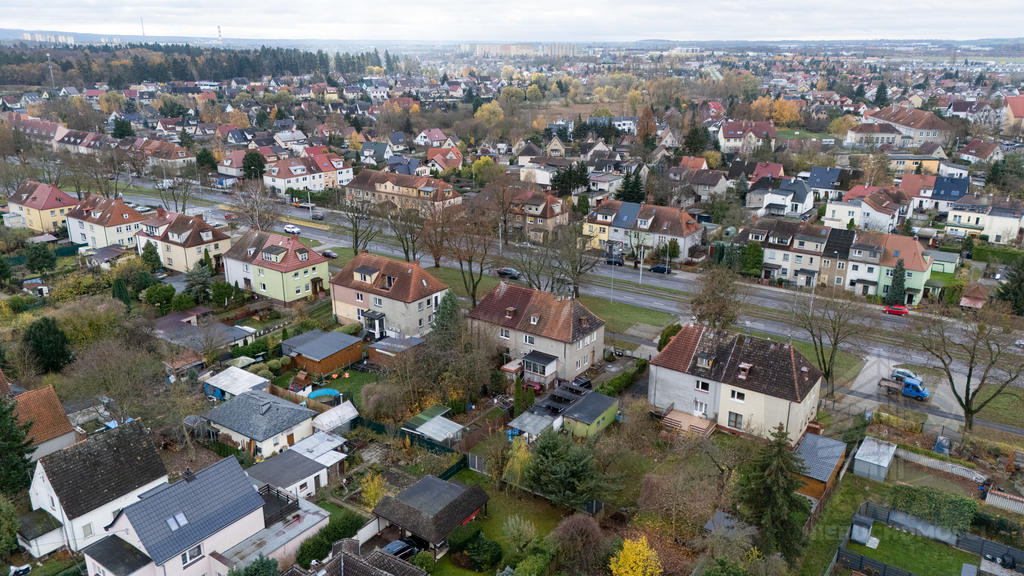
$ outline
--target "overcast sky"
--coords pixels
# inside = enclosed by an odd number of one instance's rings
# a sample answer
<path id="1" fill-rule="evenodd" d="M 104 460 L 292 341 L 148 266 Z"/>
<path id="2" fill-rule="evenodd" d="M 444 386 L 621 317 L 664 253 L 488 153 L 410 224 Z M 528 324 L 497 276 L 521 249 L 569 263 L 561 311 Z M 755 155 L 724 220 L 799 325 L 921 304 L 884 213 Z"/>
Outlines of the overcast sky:
<path id="1" fill-rule="evenodd" d="M 215 37 L 220 24 L 225 38 L 282 39 L 456 41 L 625 41 L 656 38 L 679 40 L 783 40 L 907 38 L 972 39 L 1024 36 L 1024 7 L 1021 0 L 787 0 L 633 0 L 502 0 L 449 0 L 441 3 L 424 0 L 382 0 L 335 2 L 285 2 L 266 0 L 165 0 L 161 2 L 109 0 L 4 0 L 0 9 L 0 27 L 64 31 L 115 36 L 141 34 L 140 17 L 144 18 L 146 35 Z"/>

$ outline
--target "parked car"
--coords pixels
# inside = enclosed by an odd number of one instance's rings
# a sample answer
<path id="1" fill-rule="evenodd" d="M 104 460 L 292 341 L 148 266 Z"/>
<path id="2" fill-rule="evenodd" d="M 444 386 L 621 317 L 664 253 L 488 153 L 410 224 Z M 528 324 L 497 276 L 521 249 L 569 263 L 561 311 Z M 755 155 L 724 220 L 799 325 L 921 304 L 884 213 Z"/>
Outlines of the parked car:
<path id="1" fill-rule="evenodd" d="M 890 375 L 890 379 L 900 382 L 902 382 L 907 379 L 921 380 L 921 377 L 916 373 L 908 369 L 902 368 L 897 368 L 892 371 Z"/>
<path id="2" fill-rule="evenodd" d="M 886 313 L 901 316 L 905 316 L 909 314 L 909 309 L 904 305 L 893 305 L 887 306 L 882 310 Z"/>
<path id="3" fill-rule="evenodd" d="M 335 259 L 339 257 L 338 254 L 331 250 L 325 250 L 321 252 L 322 255 L 330 259 Z"/>
<path id="4" fill-rule="evenodd" d="M 413 540 L 409 538 L 401 538 L 403 539 L 393 541 L 385 546 L 383 549 L 384 552 L 392 555 L 403 560 L 408 559 L 415 555 L 419 550 Z"/>
<path id="5" fill-rule="evenodd" d="M 300 234 L 302 229 L 297 226 L 292 224 L 286 224 L 283 228 L 284 232 L 291 234 Z"/>
<path id="6" fill-rule="evenodd" d="M 311 215 L 311 219 L 317 221 L 321 221 L 325 220 L 325 214 L 322 212 L 313 212 Z"/>
<path id="7" fill-rule="evenodd" d="M 225 212 L 223 216 L 224 219 L 229 221 L 232 220 L 236 219 L 237 217 L 234 213 L 230 212 Z"/>
<path id="8" fill-rule="evenodd" d="M 516 280 L 520 278 L 520 273 L 513 268 L 505 267 L 501 267 L 503 268 L 498 268 L 495 272 L 498 277 L 508 279 Z"/>
<path id="9" fill-rule="evenodd" d="M 663 264 L 659 264 L 651 267 L 649 272 L 656 273 L 667 274 L 671 274 L 671 270 L 669 266 Z"/>
<path id="10" fill-rule="evenodd" d="M 537 382 L 527 381 L 522 383 L 522 389 L 532 389 L 536 395 L 543 391 L 543 385 Z"/>
<path id="11" fill-rule="evenodd" d="M 614 254 L 616 255 L 611 255 L 606 258 L 606 264 L 610 265 L 623 266 L 624 262 L 623 261 L 622 255 L 618 254 Z"/>

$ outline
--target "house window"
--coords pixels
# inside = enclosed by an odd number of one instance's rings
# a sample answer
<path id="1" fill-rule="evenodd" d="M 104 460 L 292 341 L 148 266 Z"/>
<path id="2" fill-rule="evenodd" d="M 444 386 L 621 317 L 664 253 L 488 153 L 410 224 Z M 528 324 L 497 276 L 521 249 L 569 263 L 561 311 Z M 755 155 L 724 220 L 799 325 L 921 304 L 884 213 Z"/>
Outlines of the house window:
<path id="1" fill-rule="evenodd" d="M 710 382 L 697 380 L 695 383 L 695 389 L 699 391 L 706 392 L 710 392 Z"/>
<path id="2" fill-rule="evenodd" d="M 838 285 L 842 284 L 842 278 L 838 276 L 836 277 L 835 278 L 835 284 Z"/>
<path id="3" fill-rule="evenodd" d="M 886 277 L 890 277 L 890 279 L 893 275 L 893 269 L 887 269 L 886 272 Z"/>
<path id="4" fill-rule="evenodd" d="M 525 335 L 524 336 L 524 343 L 528 345 L 533 345 L 535 344 L 535 340 L 534 336 L 527 334 Z"/>
<path id="5" fill-rule="evenodd" d="M 167 260 L 167 265 L 169 266 L 173 266 L 173 259 L 168 257 Z"/>
<path id="6" fill-rule="evenodd" d="M 803 256 L 799 255 L 796 255 L 795 257 L 795 261 L 797 264 L 801 264 L 803 261 Z"/>
<path id="7" fill-rule="evenodd" d="M 261 283 L 260 286 L 260 290 L 264 292 L 265 292 L 267 288 L 265 283 Z"/>
<path id="8" fill-rule="evenodd" d="M 784 261 L 788 262 L 790 259 L 790 257 L 789 253 L 783 253 L 782 256 L 783 261 Z"/>
<path id="9" fill-rule="evenodd" d="M 293 279 L 297 279 L 299 278 L 299 274 L 297 271 L 293 273 Z"/>
<path id="10" fill-rule="evenodd" d="M 743 415 L 732 412 L 728 412 L 728 427 L 736 429 L 742 429 Z"/>
<path id="11" fill-rule="evenodd" d="M 86 523 L 83 527 L 83 536 L 84 538 L 88 538 L 92 536 L 93 534 L 93 529 L 91 523 Z"/>
<path id="12" fill-rule="evenodd" d="M 418 311 L 423 311 L 424 309 L 424 304 L 423 302 L 419 302 L 418 305 Z"/>
<path id="13" fill-rule="evenodd" d="M 309 283 L 306 283 L 304 286 L 304 291 L 308 293 L 309 291 L 310 293 L 310 288 L 311 288 Z"/>
<path id="14" fill-rule="evenodd" d="M 356 301 L 358 302 L 362 302 L 364 301 L 363 294 L 361 293 L 356 293 Z"/>
<path id="15" fill-rule="evenodd" d="M 837 263 L 837 268 L 840 270 L 844 270 L 846 266 L 846 263 L 841 261 Z"/>
<path id="16" fill-rule="evenodd" d="M 50 507 L 51 509 L 56 510 L 56 506 L 54 497 L 51 494 L 49 497 Z"/>
<path id="17" fill-rule="evenodd" d="M 304 482 L 305 483 L 301 483 L 299 487 L 300 491 L 304 491 L 307 490 L 308 486 L 308 483 Z"/>
<path id="18" fill-rule="evenodd" d="M 745 393 L 735 390 L 731 390 L 731 399 L 740 403 L 744 402 L 745 398 Z"/>
<path id="19" fill-rule="evenodd" d="M 181 554 L 181 558 L 183 566 L 187 565 L 193 561 L 197 560 L 202 554 L 201 549 L 201 545 L 197 545 L 191 549 Z"/>
<path id="20" fill-rule="evenodd" d="M 261 268 L 257 268 L 258 276 L 263 277 L 264 275 L 264 270 Z"/>
<path id="21" fill-rule="evenodd" d="M 295 290 L 295 294 L 297 295 L 301 294 L 301 290 L 300 287 L 296 286 Z"/>
<path id="22" fill-rule="evenodd" d="M 579 369 L 580 369 L 582 365 L 581 360 L 576 360 L 576 368 Z"/>
<path id="23" fill-rule="evenodd" d="M 851 270 L 854 271 L 859 271 L 859 265 L 857 264 L 852 264 L 851 266 Z"/>
<path id="24" fill-rule="evenodd" d="M 378 297 L 374 297 L 374 301 L 373 302 L 375 307 L 382 307 L 383 303 L 382 298 Z"/>
<path id="25" fill-rule="evenodd" d="M 873 266 L 868 266 L 867 269 L 867 273 L 872 274 L 875 272 Z"/>
<path id="26" fill-rule="evenodd" d="M 827 259 L 823 259 L 822 264 L 823 267 L 831 267 L 831 261 Z"/>

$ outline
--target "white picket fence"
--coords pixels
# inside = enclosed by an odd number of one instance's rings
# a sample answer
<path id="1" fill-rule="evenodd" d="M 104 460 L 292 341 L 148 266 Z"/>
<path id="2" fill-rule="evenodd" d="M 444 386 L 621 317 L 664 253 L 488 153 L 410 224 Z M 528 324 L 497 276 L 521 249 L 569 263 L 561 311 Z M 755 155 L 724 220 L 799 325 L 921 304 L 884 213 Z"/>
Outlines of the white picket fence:
<path id="1" fill-rule="evenodd" d="M 988 493 L 986 503 L 998 508 L 1020 514 L 1024 514 L 1024 498 L 998 491 L 993 490 Z"/>

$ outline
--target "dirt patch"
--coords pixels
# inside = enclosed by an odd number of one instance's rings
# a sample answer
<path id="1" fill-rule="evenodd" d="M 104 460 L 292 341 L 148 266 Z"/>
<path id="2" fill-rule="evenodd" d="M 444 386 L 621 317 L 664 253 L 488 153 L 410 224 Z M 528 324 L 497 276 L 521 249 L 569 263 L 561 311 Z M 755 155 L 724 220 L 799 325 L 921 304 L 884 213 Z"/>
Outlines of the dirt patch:
<path id="1" fill-rule="evenodd" d="M 689 574 L 698 555 L 696 551 L 686 547 L 676 539 L 665 535 L 650 527 L 630 525 L 623 526 L 617 523 L 611 523 L 610 528 L 617 535 L 624 539 L 637 539 L 641 537 L 645 537 L 650 547 L 656 551 L 662 566 L 662 573 L 667 575 L 676 574 Z"/>
<path id="2" fill-rule="evenodd" d="M 200 470 L 221 460 L 219 455 L 193 442 L 192 448 L 182 445 L 166 449 L 157 450 L 165 466 L 171 479 L 180 477 L 186 467 L 194 471 Z M 159 440 L 159 434 L 156 439 Z"/>

